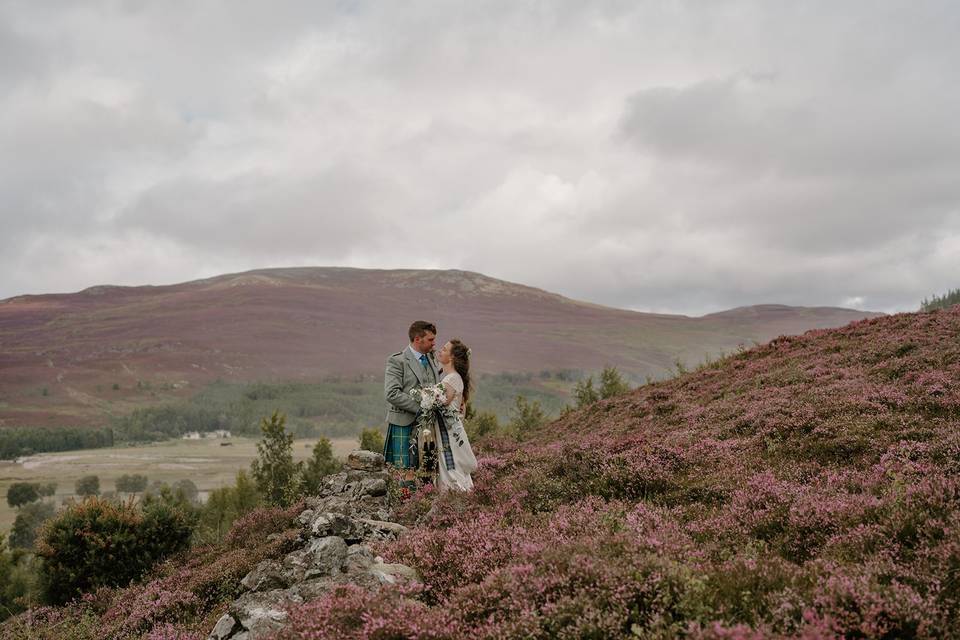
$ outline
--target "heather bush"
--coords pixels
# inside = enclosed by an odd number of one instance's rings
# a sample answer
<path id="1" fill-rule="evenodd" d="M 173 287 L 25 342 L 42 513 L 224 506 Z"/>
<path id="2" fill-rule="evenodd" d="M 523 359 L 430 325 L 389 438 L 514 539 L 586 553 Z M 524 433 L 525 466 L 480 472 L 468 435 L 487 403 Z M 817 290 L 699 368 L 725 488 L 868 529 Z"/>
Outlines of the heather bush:
<path id="1" fill-rule="evenodd" d="M 96 587 L 124 585 L 141 576 L 158 561 L 188 545 L 192 531 L 187 516 L 161 501 L 141 509 L 131 502 L 117 503 L 93 497 L 63 509 L 56 517 L 45 524 L 37 542 L 37 554 L 42 560 L 40 576 L 45 599 L 51 603 L 60 604 Z"/>
<path id="2" fill-rule="evenodd" d="M 0 629 L 0 640 L 99 640 L 99 617 L 91 608 L 82 604 L 71 607 L 40 607 L 32 609 L 5 622 Z"/>
<path id="3" fill-rule="evenodd" d="M 424 579 L 423 586 L 393 585 L 374 593 L 346 585 L 292 609 L 283 638 L 727 638 L 946 638 L 960 628 L 960 336 L 960 308 L 926 314 L 903 314 L 777 340 L 731 355 L 689 374 L 583 407 L 543 427 L 525 426 L 522 442 L 498 433 L 487 434 L 471 494 L 390 491 L 395 516 L 413 527 L 398 541 L 379 543 L 375 550 L 387 560 L 412 565 Z M 158 634 L 188 633 L 236 594 L 240 578 L 261 559 L 282 554 L 296 536 L 292 511 L 263 510 L 238 521 L 226 544 L 196 550 L 190 558 L 163 562 L 144 584 L 119 591 L 98 615 Z M 150 589 L 164 604 L 148 622 L 131 607 Z M 83 613 L 58 614 L 78 625 Z"/>
<path id="4" fill-rule="evenodd" d="M 353 585 L 342 585 L 333 589 L 327 597 L 292 609 L 285 629 L 274 636 L 272 640 L 297 640 L 337 638 L 341 640 L 359 640 L 415 638 L 419 640 L 454 640 L 464 637 L 452 624 L 451 616 L 441 609 L 430 608 L 414 598 L 419 593 L 416 588 L 402 585 L 384 588 L 378 592 L 370 592 Z"/>
<path id="5" fill-rule="evenodd" d="M 250 512 L 236 521 L 225 539 L 226 546 L 234 548 L 242 548 L 259 544 L 270 534 L 282 532 L 294 526 L 296 517 L 305 509 L 303 502 L 299 502 L 287 508 L 273 507 L 261 507 Z"/>

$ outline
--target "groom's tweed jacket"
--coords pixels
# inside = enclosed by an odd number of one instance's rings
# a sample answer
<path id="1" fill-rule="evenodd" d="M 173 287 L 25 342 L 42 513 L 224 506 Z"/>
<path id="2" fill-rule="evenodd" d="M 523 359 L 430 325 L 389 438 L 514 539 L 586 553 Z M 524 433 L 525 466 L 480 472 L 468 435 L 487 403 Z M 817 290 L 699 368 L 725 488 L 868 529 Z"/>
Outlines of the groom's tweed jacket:
<path id="1" fill-rule="evenodd" d="M 429 365 L 425 368 L 408 347 L 400 352 L 393 354 L 387 359 L 384 384 L 385 398 L 389 406 L 386 417 L 387 423 L 399 426 L 407 426 L 413 423 L 420 409 L 418 403 L 409 393 L 415 388 L 438 383 L 438 368 L 432 353 L 428 355 Z"/>

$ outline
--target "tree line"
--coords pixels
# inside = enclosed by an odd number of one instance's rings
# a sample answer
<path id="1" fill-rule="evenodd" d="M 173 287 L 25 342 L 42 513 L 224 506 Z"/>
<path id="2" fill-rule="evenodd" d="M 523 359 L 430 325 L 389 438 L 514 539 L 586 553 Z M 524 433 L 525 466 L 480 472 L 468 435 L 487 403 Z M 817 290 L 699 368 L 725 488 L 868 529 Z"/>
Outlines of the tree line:
<path id="1" fill-rule="evenodd" d="M 12 427 L 0 429 L 0 459 L 11 459 L 38 453 L 109 447 L 114 445 L 113 429 L 108 428 L 78 427 L 58 427 L 54 428 L 36 427 Z"/>
<path id="2" fill-rule="evenodd" d="M 929 299 L 924 299 L 921 304 L 920 311 L 931 311 L 937 309 L 946 309 L 952 306 L 960 303 L 960 289 L 955 289 L 949 291 L 941 296 L 935 295 Z"/>

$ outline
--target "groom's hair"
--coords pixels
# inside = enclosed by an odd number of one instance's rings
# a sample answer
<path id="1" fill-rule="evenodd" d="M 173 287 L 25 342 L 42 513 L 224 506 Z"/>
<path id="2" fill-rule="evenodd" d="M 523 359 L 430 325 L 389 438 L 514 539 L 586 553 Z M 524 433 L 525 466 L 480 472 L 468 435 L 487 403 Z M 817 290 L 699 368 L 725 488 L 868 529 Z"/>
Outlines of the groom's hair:
<path id="1" fill-rule="evenodd" d="M 408 334 L 410 340 L 412 343 L 416 337 L 421 337 L 427 333 L 437 334 L 437 330 L 434 324 L 424 321 L 416 321 L 411 324 Z"/>

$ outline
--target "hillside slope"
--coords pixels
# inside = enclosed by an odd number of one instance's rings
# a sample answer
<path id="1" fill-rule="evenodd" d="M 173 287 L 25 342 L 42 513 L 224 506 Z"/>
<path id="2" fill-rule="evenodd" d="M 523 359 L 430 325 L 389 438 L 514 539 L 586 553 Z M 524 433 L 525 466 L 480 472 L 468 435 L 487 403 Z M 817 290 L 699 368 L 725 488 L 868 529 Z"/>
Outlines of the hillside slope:
<path id="1" fill-rule="evenodd" d="M 416 566 L 424 584 L 386 586 L 374 593 L 348 586 L 333 588 L 312 602 L 293 605 L 283 638 L 600 638 L 955 638 L 960 613 L 960 306 L 950 311 L 892 316 L 778 340 L 727 358 L 695 372 L 593 405 L 527 434 L 520 443 L 504 439 L 484 443 L 473 494 L 418 493 L 401 504 L 396 514 L 413 526 L 396 542 L 384 542 L 378 550 L 387 560 Z M 224 606 L 215 604 L 193 611 L 162 604 L 148 616 L 167 638 L 203 638 Z M 215 579 L 227 591 L 241 578 L 217 567 L 217 553 L 183 564 L 186 585 Z M 66 608 L 34 618 L 55 621 L 122 612 L 129 594 L 122 590 L 101 595 L 107 610 Z M 133 595 L 157 591 L 148 585 L 130 589 Z"/>
<path id="2" fill-rule="evenodd" d="M 777 340 L 680 378 L 651 385 L 569 415 L 531 434 L 519 448 L 502 442 L 485 461 L 474 496 L 443 498 L 415 532 L 384 554 L 419 568 L 428 584 L 424 619 L 440 620 L 466 637 L 801 637 L 934 638 L 955 636 L 960 618 L 960 306 L 948 312 L 898 315 Z M 402 600 L 382 596 L 365 602 L 387 619 L 401 610 Z M 331 604 L 332 596 L 295 614 L 301 629 Z M 350 606 L 345 595 L 336 606 Z"/>
<path id="3" fill-rule="evenodd" d="M 104 413 L 157 402 L 156 396 L 181 398 L 216 380 L 235 381 L 317 380 L 325 376 L 382 375 L 385 356 L 406 344 L 405 330 L 415 318 L 436 321 L 443 339 L 459 335 L 473 347 L 475 370 L 489 373 L 570 369 L 597 370 L 610 363 L 637 380 L 666 375 L 678 359 L 690 365 L 738 346 L 819 327 L 837 326 L 875 314 L 832 308 L 761 307 L 700 318 L 631 312 L 575 301 L 548 292 L 463 271 L 370 270 L 333 268 L 291 268 L 258 270 L 167 286 L 120 287 L 98 286 L 73 294 L 21 296 L 0 302 L 0 426 L 85 423 L 101 421 Z"/>

